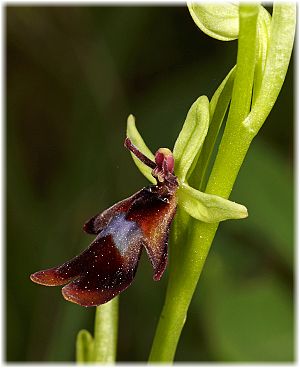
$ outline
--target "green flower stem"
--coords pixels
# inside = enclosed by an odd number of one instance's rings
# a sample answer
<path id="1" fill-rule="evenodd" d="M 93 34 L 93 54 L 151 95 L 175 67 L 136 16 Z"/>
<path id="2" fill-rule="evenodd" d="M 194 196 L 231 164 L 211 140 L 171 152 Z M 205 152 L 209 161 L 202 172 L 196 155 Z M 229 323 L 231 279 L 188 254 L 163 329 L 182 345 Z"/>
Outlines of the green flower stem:
<path id="1" fill-rule="evenodd" d="M 115 362 L 116 358 L 117 337 L 118 323 L 118 296 L 109 302 L 105 304 L 98 306 L 96 309 L 94 337 L 93 362 L 107 363 L 111 363 Z"/>
<path id="2" fill-rule="evenodd" d="M 238 44 L 238 49 L 236 73 L 232 95 L 232 99 L 228 118 L 225 129 L 224 136 L 236 135 L 237 131 L 242 127 L 242 123 L 249 113 L 252 95 L 252 88 L 255 68 L 256 48 L 256 43 L 257 39 L 256 35 L 257 29 L 257 25 L 258 7 L 244 5 L 240 5 L 240 30 Z M 250 37 L 250 32 L 252 32 Z M 251 13 L 252 10 L 253 16 Z"/>
<path id="3" fill-rule="evenodd" d="M 173 361 L 180 335 L 186 319 L 187 311 L 201 272 L 203 267 L 211 244 L 218 226 L 218 224 L 207 224 L 201 223 L 195 220 L 192 220 L 195 226 L 193 230 L 193 235 L 189 237 L 188 241 L 184 246 L 184 251 L 185 255 L 180 262 L 176 261 L 176 272 L 172 273 L 172 277 L 170 277 L 168 287 L 165 304 L 161 313 L 160 320 L 157 329 L 149 360 L 151 362 L 163 362 L 170 363 Z"/>
<path id="4" fill-rule="evenodd" d="M 252 92 L 253 79 L 255 64 L 255 53 L 258 7 L 254 5 L 240 5 L 240 27 L 236 75 L 233 89 L 232 100 L 227 123 L 220 147 L 207 187 L 207 193 L 216 194 L 227 198 L 231 191 L 238 172 L 253 137 L 242 123 L 249 112 Z M 184 246 L 184 250 L 181 254 L 180 261 L 176 261 L 176 269 L 170 269 L 171 275 L 168 286 L 166 298 L 153 343 L 149 362 L 172 362 L 175 354 L 180 335 L 186 319 L 187 311 L 216 231 L 219 223 L 209 224 L 190 219 L 190 226 L 191 230 L 187 242 Z M 179 244 L 173 244 L 175 247 Z"/>

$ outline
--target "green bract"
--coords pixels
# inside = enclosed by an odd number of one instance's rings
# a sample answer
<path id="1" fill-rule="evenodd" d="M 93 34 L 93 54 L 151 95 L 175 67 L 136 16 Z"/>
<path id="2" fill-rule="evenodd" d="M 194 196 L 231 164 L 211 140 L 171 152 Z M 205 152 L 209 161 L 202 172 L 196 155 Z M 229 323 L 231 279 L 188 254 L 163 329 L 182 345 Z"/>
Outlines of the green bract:
<path id="1" fill-rule="evenodd" d="M 210 121 L 209 125 L 209 129 L 202 148 L 200 157 L 198 159 L 194 168 L 192 175 L 190 175 L 189 180 L 192 186 L 200 190 L 204 189 L 205 176 L 207 171 L 208 166 L 217 138 L 220 129 L 230 102 L 235 74 L 236 67 L 234 67 L 228 74 L 218 88 L 214 94 L 209 104 Z"/>
<path id="2" fill-rule="evenodd" d="M 238 5 L 230 3 L 209 4 L 209 3 L 202 4 L 200 3 L 188 2 L 188 8 L 193 19 L 196 24 L 203 32 L 209 36 L 219 40 L 226 41 L 234 40 L 238 37 L 239 29 L 239 10 Z"/>
<path id="3" fill-rule="evenodd" d="M 264 73 L 267 54 L 268 50 L 270 30 L 271 18 L 270 14 L 264 8 L 260 6 L 258 16 L 258 41 L 256 47 L 256 62 L 254 79 L 253 88 L 253 101 L 255 101 L 261 87 L 262 77 Z"/>

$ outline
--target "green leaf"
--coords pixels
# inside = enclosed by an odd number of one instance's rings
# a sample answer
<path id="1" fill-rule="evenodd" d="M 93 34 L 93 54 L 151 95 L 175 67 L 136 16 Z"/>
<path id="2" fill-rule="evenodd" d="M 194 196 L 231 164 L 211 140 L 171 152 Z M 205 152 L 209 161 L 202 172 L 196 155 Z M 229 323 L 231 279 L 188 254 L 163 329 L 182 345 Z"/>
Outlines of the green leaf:
<path id="1" fill-rule="evenodd" d="M 90 333 L 86 330 L 82 330 L 77 334 L 76 345 L 76 359 L 77 363 L 84 363 L 91 362 L 93 357 L 93 350 L 94 344 L 93 339 Z"/>
<path id="2" fill-rule="evenodd" d="M 236 68 L 236 66 L 234 66 L 227 75 L 222 82 L 216 91 L 211 99 L 210 104 L 210 113 L 211 117 L 213 117 L 219 104 L 223 97 L 223 95 L 226 95 L 226 100 L 227 102 L 229 96 L 231 96 L 232 88 L 235 76 Z"/>
<path id="3" fill-rule="evenodd" d="M 239 16 L 238 5 L 230 3 L 217 3 L 219 4 L 198 3 L 188 2 L 188 8 L 193 19 L 196 24 L 204 33 L 213 38 L 223 41 L 228 41 L 233 40 L 238 38 L 239 32 Z"/>
<path id="4" fill-rule="evenodd" d="M 222 124 L 231 99 L 231 97 L 235 75 L 236 67 L 233 67 L 226 77 L 222 82 L 214 94 L 211 100 L 209 105 L 210 113 L 210 122 L 208 132 L 205 140 L 203 146 L 201 153 L 189 181 L 192 186 L 201 190 L 205 190 L 204 185 L 205 175 L 208 167 L 209 161 L 213 151 L 217 138 L 220 128 Z"/>
<path id="5" fill-rule="evenodd" d="M 248 213 L 246 207 L 218 196 L 201 192 L 184 183 L 179 188 L 177 192 L 178 198 L 178 204 L 191 216 L 198 220 L 208 223 L 214 223 L 230 219 L 239 219 L 247 217 Z"/>
<path id="6" fill-rule="evenodd" d="M 275 4 L 273 10 L 268 51 L 265 68 L 260 90 L 250 113 L 244 121 L 244 126 L 248 128 L 254 137 L 258 132 L 271 110 L 277 98 L 283 84 L 288 67 L 292 51 L 294 39 L 296 23 L 296 4 Z"/>
<path id="7" fill-rule="evenodd" d="M 135 123 L 135 118 L 133 115 L 129 115 L 127 121 L 127 137 L 131 139 L 132 143 L 146 156 L 150 159 L 154 161 L 154 156 L 153 154 L 147 146 L 144 141 L 137 129 Z M 132 152 L 131 154 L 134 162 L 140 171 L 151 183 L 155 184 L 156 182 L 155 178 L 152 176 L 151 172 L 152 170 L 138 159 Z"/>
<path id="8" fill-rule="evenodd" d="M 180 180 L 184 181 L 187 174 L 196 157 L 201 151 L 202 146 L 208 130 L 209 122 L 209 102 L 206 96 L 201 96 L 194 102 L 189 111 L 182 129 L 175 143 L 173 153 L 175 161 L 175 173 Z"/>

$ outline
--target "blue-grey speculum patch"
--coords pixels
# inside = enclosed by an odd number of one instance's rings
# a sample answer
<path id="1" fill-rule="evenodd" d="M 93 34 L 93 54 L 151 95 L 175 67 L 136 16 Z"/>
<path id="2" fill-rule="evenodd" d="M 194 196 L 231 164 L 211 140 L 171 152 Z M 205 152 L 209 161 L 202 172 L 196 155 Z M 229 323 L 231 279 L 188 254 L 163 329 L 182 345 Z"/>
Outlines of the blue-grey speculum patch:
<path id="1" fill-rule="evenodd" d="M 132 221 L 125 220 L 126 213 L 122 213 L 113 217 L 107 226 L 99 235 L 102 237 L 110 235 L 112 236 L 113 240 L 121 255 L 125 253 L 130 245 L 130 243 L 134 244 L 139 238 L 143 237 L 142 231 L 138 226 L 136 222 Z M 130 238 L 131 242 L 128 242 L 128 238 Z"/>

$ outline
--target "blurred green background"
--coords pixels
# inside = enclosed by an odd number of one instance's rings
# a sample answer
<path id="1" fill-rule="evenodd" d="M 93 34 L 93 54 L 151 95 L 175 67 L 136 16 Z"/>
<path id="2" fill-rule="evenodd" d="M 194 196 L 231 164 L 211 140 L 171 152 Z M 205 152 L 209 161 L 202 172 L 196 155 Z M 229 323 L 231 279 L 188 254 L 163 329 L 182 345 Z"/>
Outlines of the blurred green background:
<path id="1" fill-rule="evenodd" d="M 138 128 L 153 152 L 160 146 L 172 148 L 189 108 L 199 95 L 210 97 L 235 62 L 237 42 L 219 42 L 199 32 L 184 6 L 90 7 L 44 7 L 6 6 L 6 110 L 7 208 L 6 347 L 8 361 L 74 361 L 75 334 L 82 328 L 93 330 L 94 308 L 83 308 L 63 300 L 60 288 L 47 288 L 33 284 L 28 278 L 32 272 L 60 264 L 85 248 L 92 239 L 81 230 L 82 224 L 95 213 L 130 195 L 147 184 L 133 163 L 128 152 L 123 147 L 127 117 L 131 112 L 136 116 Z M 290 64 L 286 81 L 275 106 L 252 146 L 237 181 L 231 199 L 248 206 L 249 218 L 241 221 L 228 221 L 221 224 L 191 305 L 176 356 L 176 361 L 271 362 L 293 361 L 294 357 L 293 246 L 293 68 Z M 118 361 L 146 361 L 164 297 L 167 276 L 159 283 L 152 282 L 152 271 L 148 260 L 143 256 L 133 285 L 121 295 Z"/>

